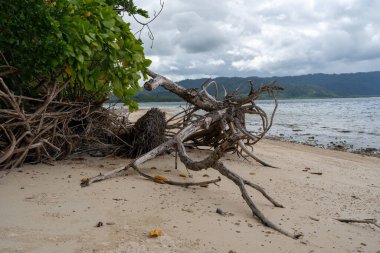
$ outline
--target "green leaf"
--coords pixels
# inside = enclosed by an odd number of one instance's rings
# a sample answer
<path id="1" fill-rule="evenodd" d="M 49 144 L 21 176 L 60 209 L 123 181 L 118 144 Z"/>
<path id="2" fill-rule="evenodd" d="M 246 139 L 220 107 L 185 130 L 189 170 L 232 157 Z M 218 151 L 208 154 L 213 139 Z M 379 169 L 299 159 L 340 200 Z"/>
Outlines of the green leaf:
<path id="1" fill-rule="evenodd" d="M 111 19 L 112 20 L 106 20 L 102 22 L 104 23 L 102 23 L 105 27 L 110 28 L 112 28 L 115 24 L 115 20 Z"/>
<path id="2" fill-rule="evenodd" d="M 143 63 L 145 67 L 149 67 L 151 65 L 152 61 L 149 59 L 145 59 L 143 62 Z"/>
<path id="3" fill-rule="evenodd" d="M 113 42 L 108 42 L 109 45 L 118 50 L 120 49 L 119 45 L 117 43 Z"/>
<path id="4" fill-rule="evenodd" d="M 86 89 L 87 90 L 91 90 L 93 88 L 93 84 L 91 82 L 87 81 L 84 83 L 84 85 Z"/>
<path id="5" fill-rule="evenodd" d="M 91 43 L 92 39 L 87 35 L 84 35 L 84 39 L 89 43 Z"/>
<path id="6" fill-rule="evenodd" d="M 77 55 L 76 58 L 80 63 L 83 63 L 84 61 L 84 56 L 80 54 L 81 55 Z"/>
<path id="7" fill-rule="evenodd" d="M 91 52 L 90 48 L 86 45 L 82 44 L 84 45 L 80 45 L 80 49 L 89 56 L 90 56 L 92 52 Z"/>
<path id="8" fill-rule="evenodd" d="M 79 81 L 83 83 L 84 79 L 82 73 L 78 72 L 77 75 Z"/>

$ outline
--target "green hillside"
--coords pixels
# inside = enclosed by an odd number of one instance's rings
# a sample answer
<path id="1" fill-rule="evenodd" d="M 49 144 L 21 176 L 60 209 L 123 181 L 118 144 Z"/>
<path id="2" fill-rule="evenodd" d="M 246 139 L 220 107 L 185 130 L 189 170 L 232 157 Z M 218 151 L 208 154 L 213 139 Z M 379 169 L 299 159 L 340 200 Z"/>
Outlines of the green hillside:
<path id="1" fill-rule="evenodd" d="M 270 77 L 226 77 L 219 77 L 212 79 L 218 83 L 219 87 L 219 94 L 223 95 L 222 84 L 228 92 L 238 89 L 241 94 L 245 94 L 249 92 L 250 87 L 249 82 L 251 79 L 254 83 L 256 88 L 261 85 L 269 83 L 275 79 L 278 84 L 286 89 L 278 94 L 280 98 L 321 98 L 344 97 L 355 97 L 380 96 L 380 71 L 374 72 L 339 74 L 313 74 L 296 76 Z M 180 101 L 181 99 L 162 88 L 156 90 L 151 92 L 145 91 L 140 92 L 135 98 L 139 101 Z M 200 79 L 188 79 L 177 82 L 186 88 L 199 88 L 201 84 L 207 80 L 205 77 Z M 213 91 L 212 87 L 209 92 Z"/>

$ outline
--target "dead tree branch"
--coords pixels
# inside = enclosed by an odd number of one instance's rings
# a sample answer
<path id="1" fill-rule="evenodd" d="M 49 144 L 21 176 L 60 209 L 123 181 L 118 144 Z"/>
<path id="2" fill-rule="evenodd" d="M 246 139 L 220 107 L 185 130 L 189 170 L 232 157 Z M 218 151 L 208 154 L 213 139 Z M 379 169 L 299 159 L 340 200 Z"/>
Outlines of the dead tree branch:
<path id="1" fill-rule="evenodd" d="M 154 177 L 141 172 L 139 166 L 163 153 L 174 149 L 182 162 L 188 170 L 196 171 L 205 170 L 210 168 L 214 169 L 227 178 L 234 182 L 239 188 L 243 198 L 255 216 L 265 225 L 281 233 L 294 239 L 300 238 L 301 234 L 290 233 L 269 220 L 260 210 L 249 195 L 246 186 L 251 187 L 259 192 L 272 204 L 276 207 L 284 208 L 281 204 L 276 201 L 260 186 L 241 177 L 227 168 L 220 160 L 226 152 L 234 152 L 248 156 L 265 166 L 274 167 L 269 164 L 257 158 L 249 148 L 262 139 L 272 125 L 273 119 L 278 106 L 277 99 L 275 92 L 283 89 L 273 84 L 254 90 L 252 83 L 249 94 L 244 97 L 238 96 L 238 90 L 229 93 L 225 92 L 225 96 L 222 101 L 218 97 L 218 92 L 213 96 L 207 91 L 208 87 L 218 87 L 215 82 L 207 82 L 202 85 L 200 90 L 192 89 L 187 89 L 151 71 L 147 73 L 153 78 L 144 84 L 146 90 L 152 90 L 160 86 L 179 96 L 190 104 L 183 111 L 170 118 L 167 122 L 168 140 L 150 151 L 138 157 L 126 166 L 82 181 L 83 187 L 108 178 L 118 173 L 132 168 L 140 175 L 154 182 L 165 183 L 187 187 L 193 185 L 207 184 L 216 182 L 216 180 L 196 183 L 184 183 L 174 182 L 161 177 Z M 268 93 L 275 101 L 274 109 L 269 115 L 254 102 L 262 93 Z M 212 150 L 207 157 L 199 161 L 193 160 L 186 152 L 186 146 L 199 147 L 207 147 Z M 258 132 L 254 132 L 247 129 L 245 125 L 245 114 L 256 116 L 261 121 L 262 129 Z"/>

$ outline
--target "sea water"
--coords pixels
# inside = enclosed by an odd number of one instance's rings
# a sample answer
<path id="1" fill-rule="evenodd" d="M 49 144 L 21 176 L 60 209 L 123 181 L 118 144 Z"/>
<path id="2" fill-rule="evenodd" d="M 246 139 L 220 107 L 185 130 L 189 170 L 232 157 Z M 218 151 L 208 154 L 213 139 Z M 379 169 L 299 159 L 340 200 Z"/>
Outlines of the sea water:
<path id="1" fill-rule="evenodd" d="M 370 148 L 380 149 L 380 97 L 368 97 L 366 98 L 344 98 L 322 99 L 301 99 L 279 100 L 278 108 L 273 120 L 273 124 L 267 135 L 297 142 L 320 146 L 342 146 L 346 149 L 355 150 Z M 158 108 L 180 110 L 180 107 L 186 104 L 182 102 L 159 102 L 155 103 L 140 103 L 140 108 L 150 108 L 154 107 Z M 260 128 L 261 121 L 257 117 L 248 115 L 246 119 L 246 125 L 249 130 L 255 130 Z M 273 101 L 269 100 L 257 100 L 256 103 L 270 115 L 274 107 Z"/>
<path id="2" fill-rule="evenodd" d="M 277 136 L 298 142 L 324 146 L 335 146 L 339 145 L 352 150 L 371 148 L 380 149 L 380 97 L 373 97 L 369 98 L 345 98 L 323 99 L 306 99 L 284 100 L 279 101 L 278 110 L 274 118 L 273 125 L 268 134 L 273 136 Z M 257 104 L 267 111 L 271 110 L 274 104 L 269 101 L 258 101 Z M 253 119 L 247 122 L 254 125 Z"/>

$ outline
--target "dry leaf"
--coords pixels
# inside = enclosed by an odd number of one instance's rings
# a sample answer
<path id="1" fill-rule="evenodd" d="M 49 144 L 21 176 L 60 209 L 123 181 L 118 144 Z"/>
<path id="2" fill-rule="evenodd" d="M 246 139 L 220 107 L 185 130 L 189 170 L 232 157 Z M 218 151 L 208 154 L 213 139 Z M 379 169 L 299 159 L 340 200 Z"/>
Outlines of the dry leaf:
<path id="1" fill-rule="evenodd" d="M 69 65 L 66 65 L 65 68 L 65 72 L 69 75 L 71 75 L 71 69 Z"/>
<path id="2" fill-rule="evenodd" d="M 255 174 L 254 172 L 252 172 L 248 174 L 252 175 L 256 175 Z"/>
<path id="3" fill-rule="evenodd" d="M 157 237 L 162 235 L 162 231 L 159 229 L 153 229 L 155 230 L 150 230 L 149 232 L 149 236 L 152 237 Z"/>
<path id="4" fill-rule="evenodd" d="M 209 177 L 209 175 L 208 174 L 204 174 L 203 177 Z"/>
<path id="5" fill-rule="evenodd" d="M 81 186 L 83 187 L 84 186 L 88 186 L 89 184 L 89 178 L 85 177 L 86 178 L 82 178 L 81 181 Z"/>
<path id="6" fill-rule="evenodd" d="M 180 173 L 179 176 L 182 177 L 186 178 L 188 176 L 186 174 Z"/>
<path id="7" fill-rule="evenodd" d="M 208 187 L 208 184 L 203 184 L 198 186 L 206 188 Z"/>
<path id="8" fill-rule="evenodd" d="M 166 182 L 167 180 L 165 177 L 158 175 L 154 177 L 155 182 L 162 183 L 160 184 L 165 184 L 165 180 Z"/>

